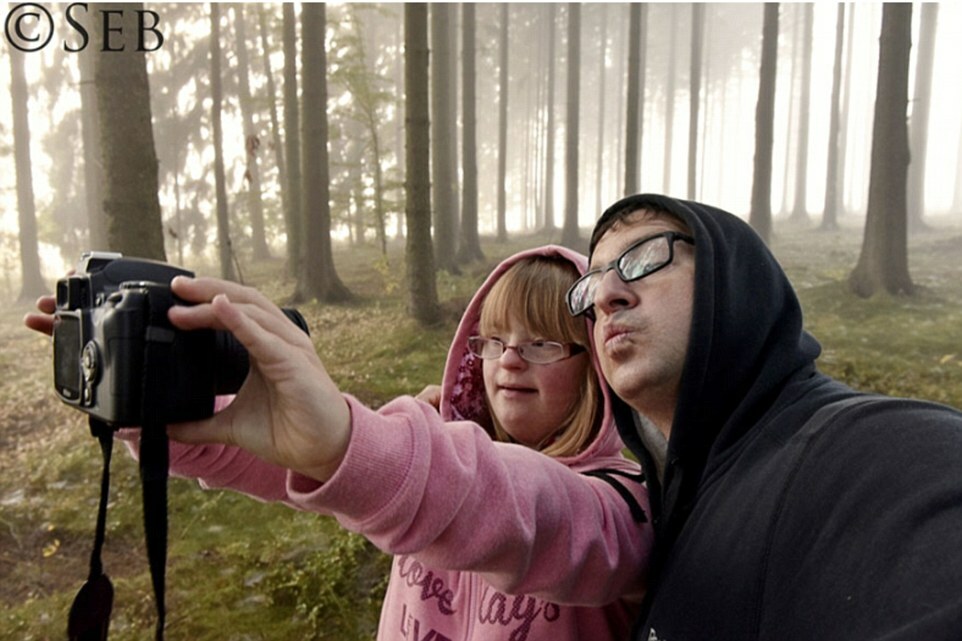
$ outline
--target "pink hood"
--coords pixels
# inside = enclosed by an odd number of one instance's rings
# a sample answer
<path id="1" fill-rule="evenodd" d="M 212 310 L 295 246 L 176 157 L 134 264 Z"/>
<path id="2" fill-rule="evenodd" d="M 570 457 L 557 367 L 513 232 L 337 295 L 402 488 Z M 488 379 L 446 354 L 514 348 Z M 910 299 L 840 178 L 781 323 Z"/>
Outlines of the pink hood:
<path id="1" fill-rule="evenodd" d="M 506 259 L 497 266 L 484 281 L 470 302 L 462 317 L 449 350 L 442 378 L 441 415 L 446 420 L 467 420 L 477 423 L 492 434 L 492 421 L 487 407 L 481 369 L 481 360 L 469 351 L 467 344 L 469 336 L 477 335 L 482 304 L 493 286 L 511 266 L 530 256 L 556 256 L 566 259 L 575 266 L 581 275 L 587 268 L 587 258 L 579 253 L 564 247 L 555 245 L 547 245 L 519 252 Z M 596 438 L 584 451 L 573 457 L 560 457 L 555 459 L 576 470 L 599 467 L 597 459 L 601 457 L 619 457 L 624 447 L 612 419 L 612 410 L 608 387 L 603 385 L 604 412 L 601 426 Z M 592 349 L 591 359 L 599 380 L 604 380 L 597 357 Z M 586 319 L 590 337 L 593 323 Z"/>

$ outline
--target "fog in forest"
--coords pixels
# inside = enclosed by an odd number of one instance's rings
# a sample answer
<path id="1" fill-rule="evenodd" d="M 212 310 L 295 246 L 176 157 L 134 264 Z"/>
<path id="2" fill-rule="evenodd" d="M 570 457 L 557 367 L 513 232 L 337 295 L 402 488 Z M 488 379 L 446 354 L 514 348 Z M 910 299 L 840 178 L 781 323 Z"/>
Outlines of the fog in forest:
<path id="1" fill-rule="evenodd" d="M 500 207 L 508 235 L 561 226 L 572 210 L 584 236 L 604 207 L 630 191 L 660 192 L 710 203 L 748 218 L 752 204 L 764 4 L 474 4 L 473 82 L 476 101 L 477 229 L 482 236 L 498 234 Z M 233 250 L 241 263 L 252 260 L 261 241 L 272 256 L 284 256 L 290 229 L 285 218 L 284 141 L 302 131 L 285 104 L 284 18 L 281 4 L 219 4 L 219 37 L 212 43 L 211 4 L 109 5 L 129 13 L 146 9 L 144 39 L 164 250 L 171 263 L 214 265 L 219 257 L 212 87 L 212 45 L 219 44 L 224 183 Z M 0 62 L 0 300 L 12 300 L 22 291 L 23 243 L 35 246 L 48 285 L 92 245 L 91 222 L 104 217 L 96 198 L 90 198 L 90 163 L 98 164 L 103 145 L 88 139 L 97 99 L 81 99 L 82 88 L 101 78 L 81 71 L 85 55 L 104 42 L 93 28 L 86 49 L 65 4 L 43 4 L 49 15 L 21 16 L 22 6 L 9 3 L 2 8 L 7 27 Z M 770 204 L 773 219 L 795 218 L 814 227 L 825 213 L 830 140 L 836 132 L 837 216 L 840 226 L 861 226 L 868 206 L 883 3 L 780 4 L 771 141 Z M 331 240 L 336 247 L 364 238 L 389 242 L 405 231 L 405 114 L 404 6 L 399 4 L 328 4 L 324 34 Z M 962 51 L 962 3 L 913 4 L 906 109 L 911 148 L 906 215 L 934 223 L 962 223 L 962 86 L 957 73 Z M 466 183 L 464 5 L 431 5 L 431 68 L 419 70 L 448 90 L 431 96 L 432 154 L 444 154 L 436 172 L 448 170 L 450 190 L 443 194 L 456 225 Z M 294 5 L 299 92 L 305 88 L 300 56 L 309 40 L 317 44 L 322 34 L 305 30 L 301 5 Z M 17 121 L 13 80 L 23 73 L 26 119 Z M 32 208 L 36 240 L 23 239 L 24 206 Z M 73 8 L 76 20 L 101 19 L 96 4 L 86 12 Z M 15 158 L 29 149 L 29 177 Z M 43 27 L 53 29 L 49 43 L 41 47 Z M 572 73 L 576 73 L 577 103 L 571 103 Z M 121 56 L 102 51 L 102 66 Z M 123 90 L 113 97 L 121 107 L 129 97 Z M 637 105 L 638 120 L 628 118 L 631 104 Z M 18 27 L 27 40 L 14 43 Z M 632 103 L 632 86 L 642 97 Z"/>

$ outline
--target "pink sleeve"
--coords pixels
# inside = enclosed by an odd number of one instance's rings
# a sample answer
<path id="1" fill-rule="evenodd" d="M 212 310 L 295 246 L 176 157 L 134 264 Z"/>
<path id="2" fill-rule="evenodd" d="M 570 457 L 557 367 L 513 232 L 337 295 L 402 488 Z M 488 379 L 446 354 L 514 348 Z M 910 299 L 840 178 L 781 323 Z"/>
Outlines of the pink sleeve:
<path id="1" fill-rule="evenodd" d="M 352 414 L 352 436 L 347 455 L 337 473 L 325 484 L 291 473 L 288 484 L 290 498 L 305 509 L 334 514 L 345 527 L 362 534 L 385 551 L 397 554 L 416 554 L 422 562 L 447 569 L 480 572 L 491 585 L 507 593 L 535 594 L 563 603 L 594 605 L 642 593 L 652 539 L 651 527 L 634 522 L 624 499 L 606 482 L 576 473 L 557 461 L 522 446 L 494 443 L 480 427 L 468 422 L 444 423 L 432 407 L 409 398 L 398 399 L 375 413 L 348 396 Z M 639 488 L 642 505 L 647 511 L 647 494 Z"/>
<path id="2" fill-rule="evenodd" d="M 171 441 L 169 445 L 169 473 L 173 476 L 196 479 L 202 487 L 210 489 L 230 489 L 263 501 L 281 501 L 289 504 L 286 485 L 287 470 L 264 461 L 237 447 L 222 445 L 187 445 Z M 130 428 L 117 431 L 117 438 L 124 441 L 134 458 L 139 459 L 139 428 Z M 218 397 L 215 401 L 215 411 L 220 411 L 232 401 L 233 397 Z"/>

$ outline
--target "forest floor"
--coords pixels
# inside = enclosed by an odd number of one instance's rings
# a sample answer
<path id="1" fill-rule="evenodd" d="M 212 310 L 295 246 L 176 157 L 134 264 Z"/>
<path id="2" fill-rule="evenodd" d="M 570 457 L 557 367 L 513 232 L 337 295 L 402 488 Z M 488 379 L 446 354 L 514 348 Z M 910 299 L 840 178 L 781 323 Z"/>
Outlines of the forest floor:
<path id="1" fill-rule="evenodd" d="M 170 555 L 168 565 L 168 640 L 372 639 L 388 560 L 359 537 L 345 534 L 332 520 L 252 501 L 228 492 L 200 491 L 194 482 L 174 478 L 170 485 Z M 95 518 L 101 461 L 97 442 L 90 436 L 83 416 L 59 402 L 52 391 L 51 341 L 26 330 L 20 320 L 29 307 L 6 304 L 0 311 L 0 572 L 0 638 L 30 640 L 64 638 L 69 605 L 86 576 Z M 820 369 L 860 389 L 931 399 L 962 408 L 962 223 L 936 220 L 937 230 L 911 237 L 910 270 L 919 290 L 914 297 L 859 299 L 849 294 L 844 282 L 857 259 L 862 232 L 852 229 L 829 233 L 777 226 L 773 249 L 799 292 L 808 328 L 823 344 Z M 491 267 L 503 256 L 550 239 L 536 236 L 512 240 L 507 246 L 484 242 L 487 261 L 466 267 L 460 275 L 439 274 L 438 285 L 445 320 L 426 331 L 405 316 L 402 247 L 392 247 L 386 260 L 371 247 L 335 250 L 339 274 L 358 299 L 343 306 L 301 305 L 324 363 L 339 386 L 374 406 L 439 380 L 446 350 L 462 310 Z M 137 467 L 119 446 L 114 459 L 104 563 L 116 589 L 111 637 L 120 641 L 146 638 L 154 623 L 153 604 L 143 542 Z M 285 305 L 293 288 L 278 259 L 245 268 L 245 278 Z"/>

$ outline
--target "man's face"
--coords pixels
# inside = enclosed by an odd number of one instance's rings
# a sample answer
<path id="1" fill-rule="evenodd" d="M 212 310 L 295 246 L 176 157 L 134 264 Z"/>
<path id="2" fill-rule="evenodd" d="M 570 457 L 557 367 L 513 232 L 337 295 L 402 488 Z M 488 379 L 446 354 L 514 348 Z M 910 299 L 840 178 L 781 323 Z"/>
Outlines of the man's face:
<path id="1" fill-rule="evenodd" d="M 635 409 L 652 420 L 667 437 L 677 399 L 680 380 L 687 350 L 692 311 L 694 280 L 694 247 L 686 242 L 675 242 L 673 261 L 664 268 L 644 278 L 628 283 L 623 282 L 613 269 L 605 273 L 595 293 L 594 302 L 595 317 L 594 341 L 604 375 L 616 393 Z M 640 239 L 665 231 L 681 231 L 681 226 L 670 218 L 656 218 L 645 212 L 636 212 L 611 228 L 596 245 L 589 269 L 602 268 L 620 256 L 627 248 Z"/>

